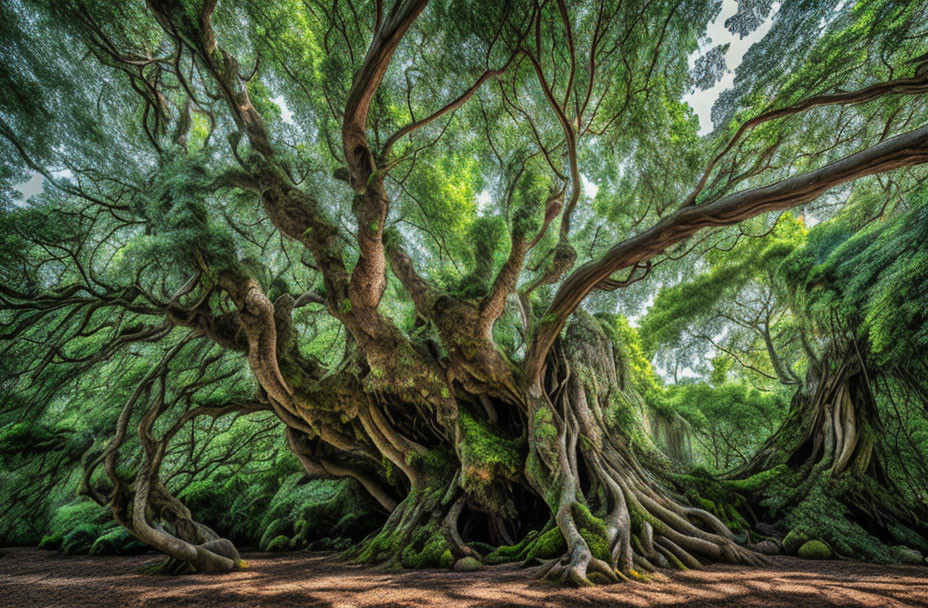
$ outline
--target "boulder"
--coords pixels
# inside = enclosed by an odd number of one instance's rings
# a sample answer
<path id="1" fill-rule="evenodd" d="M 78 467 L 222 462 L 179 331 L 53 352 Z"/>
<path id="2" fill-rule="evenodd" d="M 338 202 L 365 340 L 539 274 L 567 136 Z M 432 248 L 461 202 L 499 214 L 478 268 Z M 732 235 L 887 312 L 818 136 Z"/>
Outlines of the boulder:
<path id="1" fill-rule="evenodd" d="M 203 543 L 201 547 L 211 552 L 231 560 L 237 565 L 242 562 L 241 557 L 233 543 L 229 540 L 224 538 L 217 538 Z"/>
<path id="2" fill-rule="evenodd" d="M 811 540 L 804 543 L 799 549 L 797 554 L 799 558 L 817 560 L 830 559 L 832 555 L 831 549 L 824 542 L 817 540 Z"/>
<path id="3" fill-rule="evenodd" d="M 748 546 L 748 548 L 758 553 L 765 555 L 776 555 L 780 554 L 780 548 L 776 542 L 771 540 L 767 540 L 754 544 Z"/>
<path id="4" fill-rule="evenodd" d="M 483 565 L 480 561 L 472 557 L 464 557 L 457 560 L 454 564 L 453 569 L 457 571 L 473 571 L 481 569 Z"/>

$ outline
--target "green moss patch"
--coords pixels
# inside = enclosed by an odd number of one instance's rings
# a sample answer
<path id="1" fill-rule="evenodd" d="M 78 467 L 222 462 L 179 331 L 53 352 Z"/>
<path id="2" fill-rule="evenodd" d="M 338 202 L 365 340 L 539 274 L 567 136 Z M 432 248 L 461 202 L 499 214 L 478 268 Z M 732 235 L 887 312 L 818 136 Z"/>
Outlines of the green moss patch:
<path id="1" fill-rule="evenodd" d="M 824 542 L 817 540 L 811 540 L 806 542 L 799 548 L 797 554 L 799 558 L 806 559 L 817 560 L 830 559 L 832 555 L 831 549 Z"/>

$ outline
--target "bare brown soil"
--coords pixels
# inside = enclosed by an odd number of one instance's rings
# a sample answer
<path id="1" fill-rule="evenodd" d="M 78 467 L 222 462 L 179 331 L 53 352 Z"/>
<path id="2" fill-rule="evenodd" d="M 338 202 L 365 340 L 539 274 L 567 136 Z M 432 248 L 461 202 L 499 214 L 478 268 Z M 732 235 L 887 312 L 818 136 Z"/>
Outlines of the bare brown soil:
<path id="1" fill-rule="evenodd" d="M 413 607 L 485 607 L 490 608 L 543 606 L 574 607 L 621 606 L 732 607 L 839 606 L 928 606 L 928 566 L 884 566 L 842 561 L 806 561 L 785 557 L 774 558 L 768 567 L 713 566 L 705 570 L 668 574 L 664 580 L 647 583 L 627 583 L 591 589 L 562 589 L 533 579 L 532 571 L 510 566 L 494 567 L 471 573 L 440 571 L 390 571 L 344 563 L 329 555 L 298 553 L 278 555 L 246 554 L 251 568 L 227 575 L 149 576 L 135 573 L 135 569 L 155 556 L 119 557 L 66 556 L 36 549 L 8 548 L 0 550 L 0 608 L 84 606 L 106 608 L 198 606 L 202 607 L 304 607 L 339 608 L 404 606 Z"/>

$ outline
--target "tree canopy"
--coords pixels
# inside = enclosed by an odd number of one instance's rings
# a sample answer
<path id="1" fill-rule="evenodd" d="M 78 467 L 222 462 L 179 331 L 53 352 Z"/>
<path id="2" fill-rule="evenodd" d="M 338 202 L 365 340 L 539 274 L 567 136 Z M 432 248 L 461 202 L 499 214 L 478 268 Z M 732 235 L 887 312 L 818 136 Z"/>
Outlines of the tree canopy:
<path id="1" fill-rule="evenodd" d="M 928 161 L 928 3 L 892 0 L 742 1 L 724 25 L 742 38 L 770 19 L 770 31 L 750 49 L 712 110 L 713 131 L 705 136 L 684 94 L 712 87 L 725 72 L 725 45 L 704 38 L 722 2 L 569 0 L 302 2 L 17 0 L 0 3 L 0 238 L 1 440 L 9 537 L 27 542 L 38 532 L 21 523 L 31 505 L 61 504 L 76 490 L 92 501 L 56 513 L 49 545 L 94 546 L 107 536 L 140 541 L 170 556 L 165 568 L 225 572 L 242 563 L 232 542 L 300 547 L 317 539 L 319 518 L 337 518 L 336 535 L 367 534 L 353 556 L 408 566 L 450 565 L 460 559 L 545 561 L 545 576 L 579 585 L 640 577 L 660 567 L 694 567 L 704 560 L 756 563 L 746 506 L 779 484 L 804 489 L 777 494 L 791 526 L 804 534 L 821 479 L 795 473 L 805 457 L 837 479 L 848 469 L 867 477 L 855 495 L 873 518 L 884 512 L 898 542 L 911 547 L 926 525 L 924 487 L 910 486 L 888 507 L 876 488 L 903 486 L 899 458 L 923 458 L 925 318 L 925 165 Z M 691 370 L 711 384 L 666 386 L 661 371 Z M 889 559 L 868 540 L 844 544 L 839 552 Z M 45 179 L 43 193 L 22 201 L 15 189 L 37 174 Z M 895 449 L 874 448 L 884 420 L 897 432 Z M 795 424 L 830 417 L 812 435 L 791 437 Z M 256 524 L 250 529 L 214 511 L 218 503 Z M 698 458 L 713 471 L 690 476 L 682 459 Z M 697 443 L 696 455 L 672 447 L 687 436 Z M 640 315 L 654 298 L 638 332 L 623 315 Z M 881 408 L 902 401 L 900 413 L 887 419 Z M 109 530 L 103 506 L 123 529 Z"/>

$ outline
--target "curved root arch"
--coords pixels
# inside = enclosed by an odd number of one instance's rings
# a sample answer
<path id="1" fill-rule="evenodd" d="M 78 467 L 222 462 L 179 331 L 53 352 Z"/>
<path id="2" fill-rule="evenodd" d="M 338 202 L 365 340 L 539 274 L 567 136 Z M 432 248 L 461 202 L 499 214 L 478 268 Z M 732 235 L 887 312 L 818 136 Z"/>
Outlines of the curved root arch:
<path id="1" fill-rule="evenodd" d="M 885 427 L 866 363 L 854 347 L 841 351 L 834 349 L 817 370 L 811 371 L 803 388 L 794 397 L 786 419 L 778 430 L 760 449 L 750 461 L 727 476 L 736 489 L 748 489 L 758 512 L 766 511 L 760 501 L 766 494 L 770 483 L 780 480 L 786 489 L 777 490 L 785 495 L 776 517 L 787 514 L 817 492 L 823 492 L 844 507 L 848 521 L 860 523 L 860 532 L 866 531 L 889 543 L 899 542 L 925 549 L 923 542 L 910 542 L 911 535 L 922 536 L 928 532 L 928 509 L 907 497 L 890 473 L 891 447 L 885 439 Z M 877 554 L 859 553 L 864 546 L 851 549 L 856 557 L 875 558 Z"/>

